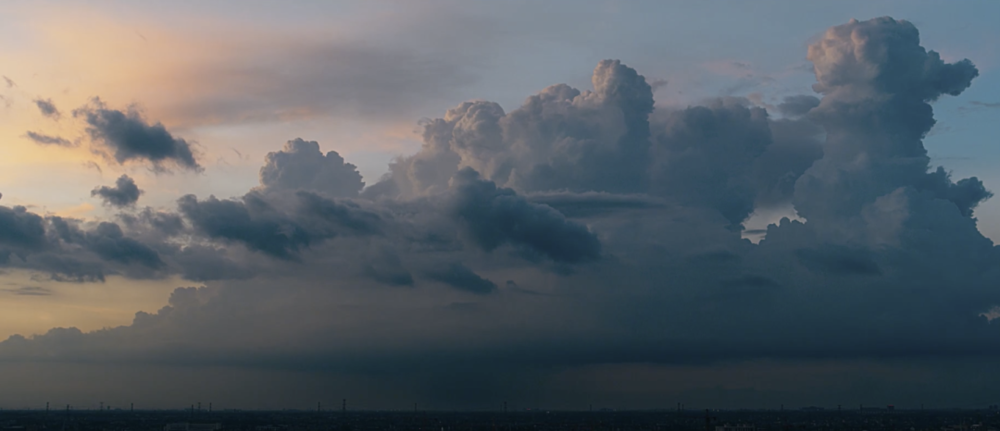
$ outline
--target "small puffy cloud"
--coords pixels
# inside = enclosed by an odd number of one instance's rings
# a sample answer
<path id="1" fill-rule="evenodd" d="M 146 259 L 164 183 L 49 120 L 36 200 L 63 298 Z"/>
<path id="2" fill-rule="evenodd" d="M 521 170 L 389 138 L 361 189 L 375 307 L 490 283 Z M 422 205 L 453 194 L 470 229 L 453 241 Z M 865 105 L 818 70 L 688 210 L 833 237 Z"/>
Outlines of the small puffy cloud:
<path id="1" fill-rule="evenodd" d="M 133 179 L 126 175 L 123 175 L 117 179 L 115 187 L 101 186 L 96 188 L 91 192 L 91 196 L 101 197 L 105 205 L 117 207 L 126 207 L 134 205 L 138 200 L 143 191 L 136 185 Z"/>
<path id="2" fill-rule="evenodd" d="M 61 113 L 50 99 L 37 99 L 33 101 L 37 107 L 42 114 L 46 117 L 56 120 L 60 119 Z"/>
<path id="3" fill-rule="evenodd" d="M 265 159 L 265 164 L 260 170 L 260 183 L 266 190 L 303 190 L 319 192 L 336 197 L 356 197 L 364 186 L 362 178 L 355 165 L 348 163 L 335 151 L 330 151 L 325 155 L 320 151 L 318 142 L 297 138 L 287 142 L 281 151 L 268 153 Z"/>
<path id="4" fill-rule="evenodd" d="M 126 111 L 110 109 L 99 99 L 95 99 L 91 104 L 73 111 L 74 117 L 82 117 L 88 126 L 87 132 L 94 141 L 104 145 L 112 153 L 112 157 L 120 164 L 133 160 L 148 161 L 157 169 L 165 169 L 165 164 L 172 164 L 184 169 L 200 171 L 201 167 L 195 158 L 190 144 L 183 139 L 174 137 L 161 123 L 149 124 L 136 109 L 131 108 Z"/>

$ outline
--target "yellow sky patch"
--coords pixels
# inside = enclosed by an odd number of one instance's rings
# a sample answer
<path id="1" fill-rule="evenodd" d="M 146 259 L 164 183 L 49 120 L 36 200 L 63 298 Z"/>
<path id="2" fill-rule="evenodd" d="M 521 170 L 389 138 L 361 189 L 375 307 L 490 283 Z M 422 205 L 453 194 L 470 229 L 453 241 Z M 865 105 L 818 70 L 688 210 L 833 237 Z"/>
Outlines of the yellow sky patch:
<path id="1" fill-rule="evenodd" d="M 176 287 L 189 285 L 193 283 L 176 278 L 161 280 L 129 280 L 119 277 L 109 277 L 105 283 L 60 283 L 45 279 L 44 275 L 34 274 L 24 271 L 12 271 L 0 277 L 0 340 L 15 334 L 29 335 L 43 333 L 54 327 L 76 327 L 85 331 L 130 324 L 137 311 L 155 312 L 166 304 L 170 294 Z"/>

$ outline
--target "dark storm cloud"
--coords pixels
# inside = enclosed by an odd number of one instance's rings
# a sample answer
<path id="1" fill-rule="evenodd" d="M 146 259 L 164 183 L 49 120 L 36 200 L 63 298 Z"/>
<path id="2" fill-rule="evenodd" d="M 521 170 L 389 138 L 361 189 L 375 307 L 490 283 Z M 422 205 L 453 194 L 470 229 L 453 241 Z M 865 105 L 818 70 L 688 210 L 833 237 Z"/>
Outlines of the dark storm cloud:
<path id="1" fill-rule="evenodd" d="M 509 113 L 493 102 L 467 101 L 424 123 L 423 148 L 416 154 L 395 161 L 387 178 L 363 192 L 355 169 L 335 153 L 322 154 L 317 143 L 295 140 L 268 156 L 258 188 L 235 200 L 186 196 L 178 200 L 179 214 L 150 210 L 122 215 L 123 225 L 40 218 L 22 208 L 0 210 L 17 223 L 0 223 L 0 246 L 10 248 L 8 265 L 34 269 L 64 265 L 57 276 L 76 281 L 99 275 L 80 271 L 89 267 L 135 277 L 171 273 L 206 282 L 203 288 L 177 288 L 166 307 L 155 313 L 138 313 L 131 325 L 88 333 L 61 328 L 33 338 L 12 338 L 0 344 L 0 358 L 9 361 L 107 361 L 346 373 L 393 384 L 420 375 L 415 392 L 457 406 L 483 405 L 515 392 L 507 376 L 558 378 L 579 369 L 636 366 L 701 367 L 747 361 L 962 360 L 1000 356 L 1000 332 L 990 319 L 1000 302 L 1000 250 L 977 230 L 974 209 L 992 195 L 978 178 L 953 180 L 945 169 L 931 169 L 922 140 L 934 122 L 930 101 L 963 91 L 978 72 L 967 60 L 948 64 L 922 46 L 911 23 L 884 18 L 833 27 L 809 48 L 822 99 L 791 98 L 778 120 L 741 98 L 719 98 L 681 109 L 653 109 L 651 89 L 640 74 L 617 61 L 602 61 L 594 71 L 591 92 L 560 84 L 546 88 Z M 803 219 L 784 219 L 761 232 L 742 231 L 741 225 L 755 210 L 790 203 Z M 758 245 L 742 238 L 746 233 L 763 234 Z M 499 289 L 494 280 L 516 280 Z"/>
<path id="2" fill-rule="evenodd" d="M 953 183 L 950 175 L 943 167 L 939 167 L 934 171 L 930 173 L 917 185 L 918 189 L 930 191 L 938 198 L 947 200 L 955 204 L 963 216 L 970 217 L 978 204 L 992 197 L 993 193 L 987 190 L 982 182 L 976 177 L 965 178 Z"/>
<path id="3" fill-rule="evenodd" d="M 756 185 L 756 201 L 758 205 L 766 207 L 789 202 L 794 194 L 795 184 L 799 177 L 817 160 L 823 156 L 822 141 L 825 135 L 824 129 L 808 119 L 778 119 L 769 122 L 772 139 L 765 152 L 754 161 L 753 174 Z"/>
<path id="4" fill-rule="evenodd" d="M 494 183 L 480 178 L 478 173 L 467 167 L 452 179 L 455 190 L 449 209 L 450 214 L 461 223 L 470 239 L 485 250 L 493 250 L 506 243 L 525 248 L 546 256 L 558 262 L 575 263 L 599 258 L 601 251 L 600 241 L 584 226 L 568 220 L 557 211 L 545 205 L 533 204 L 509 189 L 497 188 Z"/>
<path id="5" fill-rule="evenodd" d="M 43 145 L 53 145 L 67 147 L 74 147 L 76 144 L 64 138 L 57 136 L 52 136 L 28 130 L 24 136 L 38 144 Z"/>
<path id="6" fill-rule="evenodd" d="M 87 131 L 93 140 L 102 144 L 112 151 L 113 158 L 120 164 L 133 160 L 149 161 L 155 168 L 164 169 L 164 164 L 171 163 L 181 168 L 197 171 L 202 169 L 196 160 L 190 144 L 183 139 L 174 138 L 161 123 L 149 124 L 135 108 L 124 111 L 109 109 L 100 99 L 95 99 L 91 104 L 73 111 L 74 117 L 82 117 L 88 125 Z"/>
<path id="7" fill-rule="evenodd" d="M 143 191 L 136 185 L 133 179 L 124 174 L 117 179 L 115 187 L 101 186 L 96 188 L 91 192 L 91 196 L 96 196 L 101 198 L 106 205 L 117 207 L 125 207 L 134 205 L 138 200 Z"/>
<path id="8" fill-rule="evenodd" d="M 50 99 L 35 99 L 34 102 L 42 114 L 47 117 L 56 120 L 60 119 L 61 113 Z"/>
<path id="9" fill-rule="evenodd" d="M 273 208 L 259 196 L 255 194 L 247 194 L 242 201 L 216 199 L 213 195 L 202 202 L 192 195 L 183 196 L 178 202 L 179 210 L 192 224 L 198 230 L 208 237 L 239 242 L 252 249 L 283 259 L 293 259 L 301 249 L 318 239 L 312 237 L 300 226 Z"/>
<path id="10" fill-rule="evenodd" d="M 24 266 L 29 269 L 46 273 L 52 281 L 81 283 L 92 282 L 104 282 L 109 271 L 98 262 L 90 260 L 84 260 L 56 252 L 44 252 L 30 257 Z"/>
<path id="11" fill-rule="evenodd" d="M 115 262 L 127 265 L 134 263 L 152 269 L 159 269 L 164 264 L 157 251 L 135 239 L 127 236 L 118 224 L 109 222 L 99 222 L 93 229 L 87 230 L 81 229 L 78 224 L 59 217 L 53 217 L 49 220 L 52 227 L 52 233 L 62 244 L 80 246 L 92 252 L 105 261 Z M 59 245 L 53 241 L 52 245 L 54 249 Z"/>
<path id="12" fill-rule="evenodd" d="M 101 257 L 110 261 L 116 261 L 124 264 L 137 263 L 153 269 L 161 267 L 163 263 L 157 252 L 146 245 L 125 236 L 120 226 L 114 223 L 101 222 L 94 231 L 87 233 L 85 246 Z"/>
<path id="13" fill-rule="evenodd" d="M 651 187 L 654 194 L 671 198 L 682 204 L 706 206 L 715 209 L 735 226 L 745 220 L 753 210 L 757 190 L 752 178 L 754 160 L 764 154 L 772 140 L 766 110 L 749 106 L 742 99 L 722 99 L 713 102 L 709 107 L 693 107 L 672 113 L 664 120 L 664 127 L 655 133 L 654 162 Z"/>
<path id="14" fill-rule="evenodd" d="M 118 216 L 130 227 L 137 228 L 142 225 L 146 225 L 151 227 L 166 237 L 176 236 L 184 230 L 183 218 L 180 215 L 175 213 L 155 210 L 149 207 L 147 207 L 137 214 L 122 213 Z"/>
<path id="15" fill-rule="evenodd" d="M 181 269 L 179 274 L 186 279 L 201 282 L 217 280 L 238 280 L 250 278 L 260 272 L 245 264 L 227 257 L 224 249 L 208 246 L 192 245 L 186 247 L 179 252 L 172 256 L 173 261 L 177 262 Z"/>
<path id="16" fill-rule="evenodd" d="M 176 274 L 193 281 L 202 281 L 226 279 L 245 279 L 257 273 L 248 260 L 236 261 L 228 250 L 205 243 L 205 239 L 192 235 L 179 214 L 155 210 L 148 207 L 140 211 L 118 214 L 122 224 L 104 222 L 86 225 L 80 221 L 55 217 L 49 218 L 50 251 L 30 258 L 28 263 L 35 262 L 33 269 L 53 273 L 54 278 L 70 281 L 104 281 L 105 274 L 114 274 L 136 279 L 155 278 Z M 176 237 L 187 234 L 188 243 L 180 248 L 176 243 Z"/>
<path id="17" fill-rule="evenodd" d="M 44 219 L 36 214 L 27 211 L 26 207 L 20 206 L 10 207 L 0 206 L 0 247 L 19 249 L 40 249 L 46 245 Z M 10 253 L 9 248 L 5 253 Z"/>
<path id="18" fill-rule="evenodd" d="M 366 210 L 350 200 L 335 200 L 326 198 L 313 193 L 301 191 L 295 194 L 300 204 L 298 212 L 303 224 L 310 227 L 314 231 L 330 231 L 330 235 L 341 234 L 370 235 L 377 235 L 381 233 L 381 227 L 383 223 L 382 217 L 375 213 Z"/>
<path id="19" fill-rule="evenodd" d="M 444 283 L 456 289 L 477 294 L 487 294 L 495 291 L 497 288 L 496 284 L 489 280 L 483 278 L 461 263 L 455 263 L 430 271 L 426 274 L 430 279 Z"/>
<path id="20" fill-rule="evenodd" d="M 863 275 L 872 276 L 883 275 L 877 263 L 873 261 L 869 251 L 865 249 L 854 250 L 843 247 L 828 247 L 824 249 L 819 250 L 811 249 L 796 250 L 796 255 L 801 263 L 811 270 L 833 275 Z"/>
<path id="21" fill-rule="evenodd" d="M 297 260 L 301 251 L 309 247 L 340 235 L 374 235 L 379 233 L 380 217 L 348 201 L 343 203 L 306 192 L 298 192 L 292 197 L 292 202 L 281 202 L 281 205 L 291 205 L 290 211 L 277 206 L 265 195 L 258 192 L 250 192 L 238 200 L 220 200 L 212 196 L 200 202 L 194 195 L 187 195 L 178 200 L 178 206 L 181 213 L 201 233 L 209 238 L 240 243 L 252 249 L 283 260 Z"/>
<path id="22" fill-rule="evenodd" d="M 336 151 L 330 151 L 325 155 L 320 152 L 318 143 L 314 141 L 307 141 L 297 138 L 286 143 L 283 151 L 267 153 L 265 164 L 260 170 L 260 182 L 263 188 L 271 190 L 306 190 L 319 192 L 336 197 L 356 197 L 364 186 L 361 175 L 353 164 L 347 163 Z"/>
<path id="23" fill-rule="evenodd" d="M 0 206 L 0 262 L 2 266 L 27 269 L 47 274 L 55 280 L 83 282 L 88 281 L 103 281 L 108 273 L 126 273 L 136 277 L 148 277 L 165 267 L 158 252 L 142 242 L 127 236 L 117 224 L 102 222 L 86 229 L 81 228 L 79 222 L 55 216 L 44 218 L 21 207 L 11 208 Z"/>

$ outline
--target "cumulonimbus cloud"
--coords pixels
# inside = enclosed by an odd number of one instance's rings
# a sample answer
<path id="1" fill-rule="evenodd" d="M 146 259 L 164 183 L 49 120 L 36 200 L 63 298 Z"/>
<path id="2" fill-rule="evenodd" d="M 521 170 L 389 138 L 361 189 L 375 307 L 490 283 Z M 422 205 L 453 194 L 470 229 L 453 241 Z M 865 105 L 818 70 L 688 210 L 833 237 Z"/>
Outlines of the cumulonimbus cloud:
<path id="1" fill-rule="evenodd" d="M 778 107 L 780 118 L 739 98 L 720 98 L 682 109 L 655 108 L 651 88 L 641 74 L 616 60 L 601 61 L 593 72 L 592 89 L 582 91 L 563 84 L 547 87 L 510 112 L 490 101 L 467 101 L 424 123 L 423 146 L 416 154 L 394 161 L 386 178 L 366 189 L 355 169 L 335 152 L 321 153 L 318 143 L 297 138 L 266 158 L 258 186 L 237 200 L 184 196 L 173 211 L 146 210 L 125 216 L 121 225 L 46 218 L 19 207 L 0 207 L 0 244 L 6 266 L 36 270 L 78 281 L 98 278 L 80 269 L 83 261 L 134 278 L 179 274 L 192 280 L 208 280 L 205 288 L 179 288 L 162 311 L 137 314 L 134 324 L 90 334 L 61 328 L 35 338 L 14 338 L 0 344 L 0 359 L 129 360 L 351 371 L 393 377 L 416 362 L 438 382 L 452 382 L 455 364 L 477 364 L 468 374 L 488 382 L 493 371 L 635 363 L 682 364 L 769 359 L 803 360 L 857 358 L 997 357 L 1000 335 L 987 313 L 1000 302 L 1000 250 L 976 229 L 975 208 L 992 195 L 976 177 L 954 181 L 944 168 L 932 168 L 922 140 L 934 123 L 932 101 L 963 92 L 979 73 L 969 60 L 949 63 L 922 47 L 915 27 L 910 22 L 881 18 L 833 27 L 809 48 L 820 96 L 791 97 Z M 188 165 L 175 138 L 125 112 L 92 110 L 95 136 L 124 151 L 121 161 L 137 158 Z M 790 203 L 803 218 L 770 224 L 758 245 L 741 238 L 743 223 L 755 209 Z M 114 121 L 126 121 L 176 151 L 159 157 L 104 132 Z M 186 340 L 184 352 L 168 350 L 176 339 Z"/>

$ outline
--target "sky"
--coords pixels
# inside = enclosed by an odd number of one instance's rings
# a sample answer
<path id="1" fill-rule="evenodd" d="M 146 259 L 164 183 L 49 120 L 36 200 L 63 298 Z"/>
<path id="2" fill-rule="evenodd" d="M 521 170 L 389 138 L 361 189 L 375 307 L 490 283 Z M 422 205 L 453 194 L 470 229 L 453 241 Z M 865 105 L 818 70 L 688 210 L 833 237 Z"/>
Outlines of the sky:
<path id="1" fill-rule="evenodd" d="M 348 398 L 357 409 L 406 409 L 415 402 L 432 409 L 557 408 L 668 408 L 675 406 L 734 408 L 852 404 L 973 408 L 997 403 L 1000 297 L 1000 203 L 991 193 L 1000 183 L 1000 67 L 998 3 L 989 1 L 696 2 L 551 0 L 543 2 L 257 2 L 8 2 L 0 19 L 0 336 L 0 408 L 37 408 L 48 402 L 85 409 L 104 404 L 178 409 L 199 401 L 223 408 L 307 408 Z"/>

